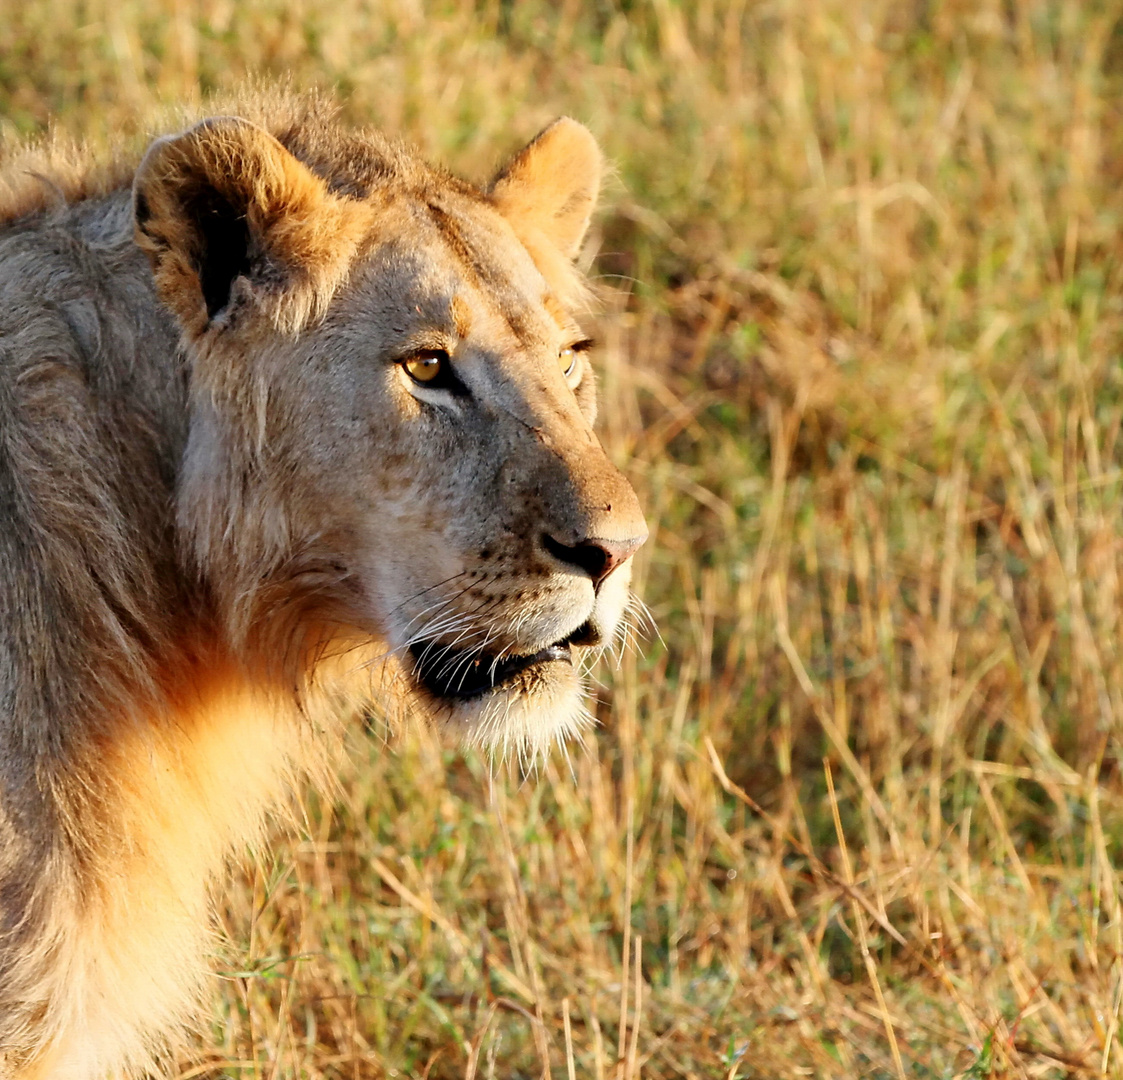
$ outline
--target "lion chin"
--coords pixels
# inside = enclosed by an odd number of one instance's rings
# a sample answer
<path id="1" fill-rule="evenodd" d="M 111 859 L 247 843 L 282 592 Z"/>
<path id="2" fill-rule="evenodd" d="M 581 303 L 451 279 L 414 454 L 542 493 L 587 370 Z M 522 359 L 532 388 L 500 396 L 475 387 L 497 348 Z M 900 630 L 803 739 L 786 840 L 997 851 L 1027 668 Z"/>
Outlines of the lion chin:
<path id="1" fill-rule="evenodd" d="M 505 633 L 469 618 L 450 641 L 439 635 L 415 634 L 398 651 L 401 670 L 421 711 L 467 745 L 478 747 L 501 759 L 531 765 L 543 759 L 553 747 L 565 745 L 595 723 L 587 703 L 585 675 L 594 660 L 620 640 L 635 602 L 629 589 L 632 566 L 626 562 L 605 574 L 591 594 L 572 582 L 555 593 L 555 603 L 535 612 L 538 619 L 532 631 L 519 616 L 503 618 Z"/>
<path id="2" fill-rule="evenodd" d="M 584 681 L 579 672 L 584 649 L 570 641 L 577 633 L 529 654 L 503 656 L 422 641 L 410 647 L 414 682 L 429 714 L 467 744 L 477 746 L 505 760 L 515 756 L 522 762 L 534 762 L 544 757 L 551 747 L 576 738 L 594 722 L 586 706 Z"/>

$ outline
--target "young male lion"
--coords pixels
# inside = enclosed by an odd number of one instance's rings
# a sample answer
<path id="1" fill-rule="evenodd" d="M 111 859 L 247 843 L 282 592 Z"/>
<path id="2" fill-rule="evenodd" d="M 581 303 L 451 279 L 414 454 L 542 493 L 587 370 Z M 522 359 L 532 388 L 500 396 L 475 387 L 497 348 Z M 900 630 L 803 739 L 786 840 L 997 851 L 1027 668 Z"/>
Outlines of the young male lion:
<path id="1" fill-rule="evenodd" d="M 294 778 L 317 769 L 340 717 L 380 690 L 482 743 L 534 752 L 582 722 L 577 653 L 613 639 L 627 603 L 630 558 L 647 533 L 635 495 L 593 435 L 594 391 L 583 335 L 569 312 L 579 287 L 572 265 L 597 195 L 601 159 L 590 133 L 569 118 L 550 125 L 482 190 L 449 176 L 375 134 L 342 131 L 314 103 L 265 107 L 255 120 L 221 116 L 156 141 L 129 177 L 60 168 L 45 179 L 9 172 L 0 233 L 0 1077 L 79 1080 L 148 1067 L 197 998 L 206 947 L 208 884 Z"/>

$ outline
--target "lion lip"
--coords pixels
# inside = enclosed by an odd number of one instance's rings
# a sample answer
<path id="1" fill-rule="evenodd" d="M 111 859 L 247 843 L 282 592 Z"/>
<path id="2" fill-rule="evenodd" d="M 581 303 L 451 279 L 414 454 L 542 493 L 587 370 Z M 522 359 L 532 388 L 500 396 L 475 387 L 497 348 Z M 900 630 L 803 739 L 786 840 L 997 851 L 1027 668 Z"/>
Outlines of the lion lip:
<path id="1" fill-rule="evenodd" d="M 530 668 L 552 662 L 572 663 L 570 636 L 529 655 L 500 657 L 473 649 L 459 649 L 433 641 L 423 641 L 412 644 L 408 649 L 414 660 L 414 675 L 424 688 L 436 697 L 463 700 L 475 698 L 490 692 Z"/>

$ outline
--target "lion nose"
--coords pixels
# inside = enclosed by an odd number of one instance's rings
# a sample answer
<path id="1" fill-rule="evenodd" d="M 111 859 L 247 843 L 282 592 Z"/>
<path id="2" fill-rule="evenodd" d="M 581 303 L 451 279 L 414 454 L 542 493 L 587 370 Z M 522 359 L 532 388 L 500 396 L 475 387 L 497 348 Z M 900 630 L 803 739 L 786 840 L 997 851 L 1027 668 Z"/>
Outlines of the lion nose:
<path id="1" fill-rule="evenodd" d="M 577 568 L 590 576 L 595 589 L 621 564 L 629 558 L 647 539 L 646 531 L 642 536 L 621 540 L 610 540 L 596 537 L 586 538 L 573 545 L 565 544 L 546 534 L 543 538 L 544 547 L 558 561 Z"/>

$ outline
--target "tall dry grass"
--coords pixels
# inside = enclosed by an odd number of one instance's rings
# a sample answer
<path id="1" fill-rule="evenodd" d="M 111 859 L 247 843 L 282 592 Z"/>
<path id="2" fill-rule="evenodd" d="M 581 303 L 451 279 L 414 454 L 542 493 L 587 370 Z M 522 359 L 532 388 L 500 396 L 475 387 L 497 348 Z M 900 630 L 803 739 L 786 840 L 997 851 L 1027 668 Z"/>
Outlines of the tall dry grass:
<path id="1" fill-rule="evenodd" d="M 0 10 L 0 125 L 13 138 L 54 123 L 94 144 L 141 139 L 153 107 L 222 91 L 248 74 L 337 87 L 347 115 L 380 124 L 477 177 L 559 111 L 585 119 L 618 166 L 593 267 L 606 296 L 598 327 L 604 437 L 640 488 L 654 528 L 638 578 L 662 634 L 599 673 L 596 737 L 531 780 L 503 773 L 420 732 L 357 731 L 338 800 L 309 799 L 306 833 L 252 859 L 223 909 L 225 978 L 196 1049 L 170 1064 L 175 1077 L 773 1077 L 1122 1077 L 1123 927 L 1118 866 L 1123 835 L 1123 661 L 1119 631 L 1123 556 L 1123 262 L 1117 237 L 1123 210 L 1123 8 L 1071 0 L 749 3 L 745 0 L 437 3 L 9 0 Z"/>

